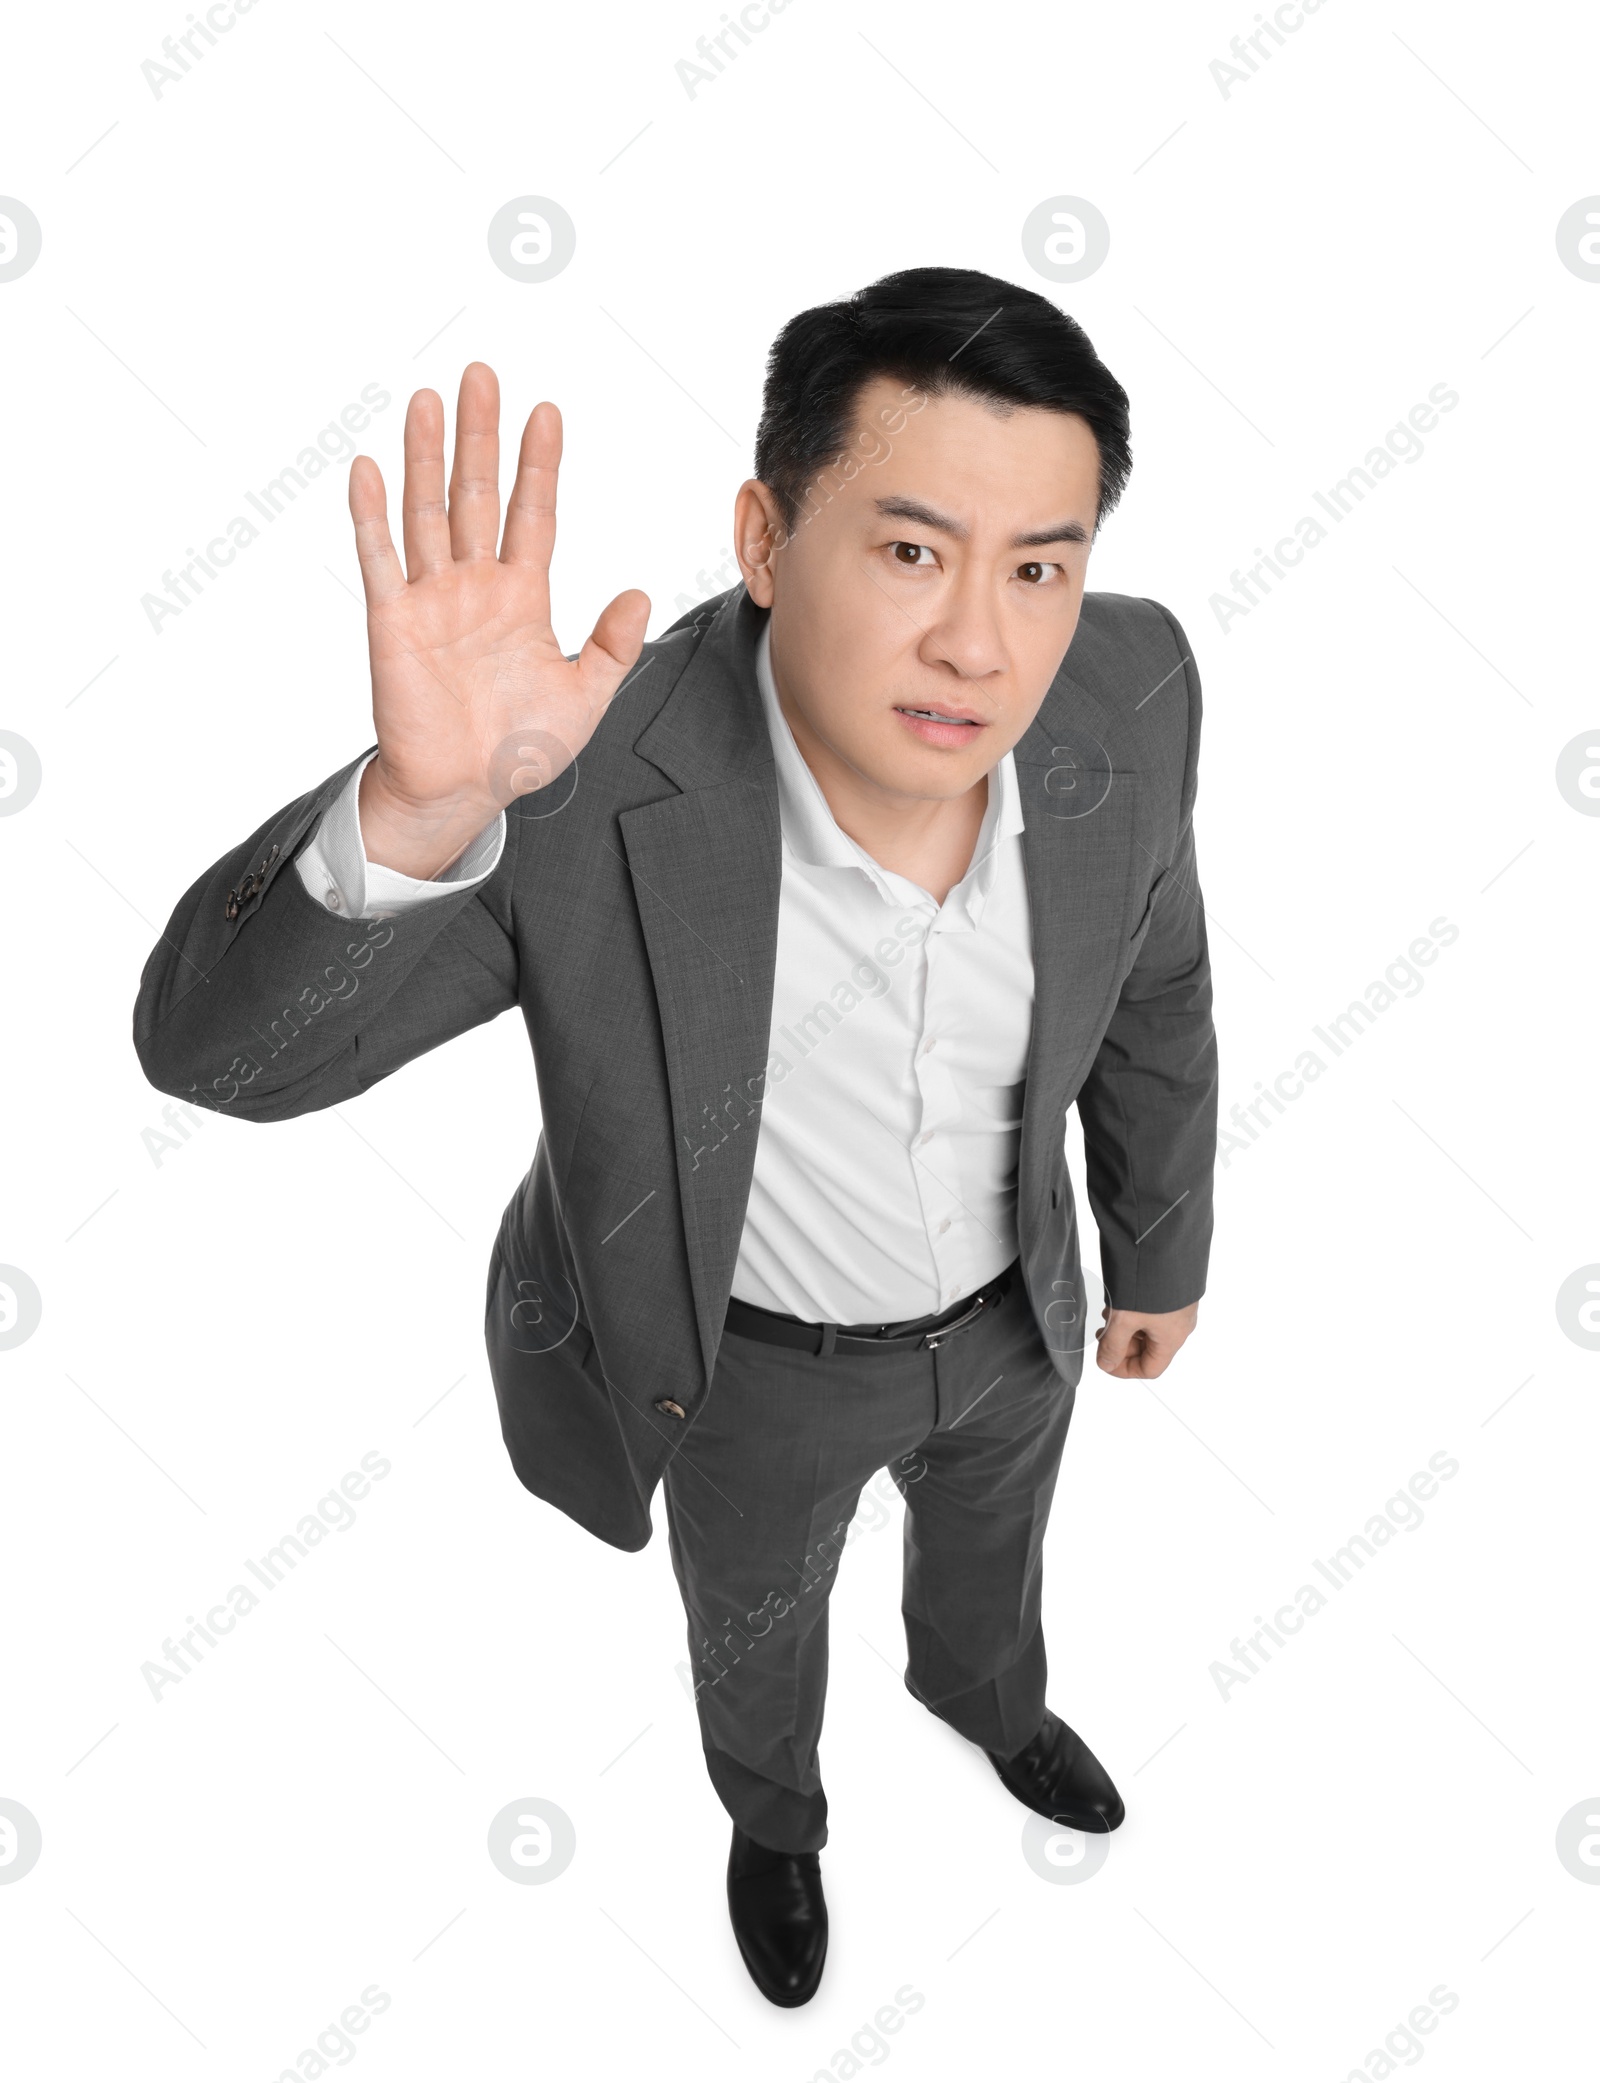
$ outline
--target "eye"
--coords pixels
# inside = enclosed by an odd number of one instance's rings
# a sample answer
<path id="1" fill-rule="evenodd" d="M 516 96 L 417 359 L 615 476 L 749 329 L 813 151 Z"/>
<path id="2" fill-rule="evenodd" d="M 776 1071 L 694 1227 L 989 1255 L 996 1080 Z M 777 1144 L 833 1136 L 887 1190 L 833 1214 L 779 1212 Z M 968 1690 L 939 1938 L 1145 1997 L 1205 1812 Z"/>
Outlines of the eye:
<path id="1" fill-rule="evenodd" d="M 930 546 L 902 541 L 892 543 L 888 546 L 892 556 L 906 568 L 930 568 L 935 555 Z M 928 565 L 922 565 L 917 562 L 925 553 L 930 561 Z M 909 552 L 909 556 L 902 554 Z"/>
<path id="2" fill-rule="evenodd" d="M 1031 561 L 1018 568 L 1018 576 L 1023 578 L 1028 586 L 1037 586 L 1045 582 L 1047 573 L 1062 574 L 1064 567 L 1059 564 L 1036 561 Z"/>

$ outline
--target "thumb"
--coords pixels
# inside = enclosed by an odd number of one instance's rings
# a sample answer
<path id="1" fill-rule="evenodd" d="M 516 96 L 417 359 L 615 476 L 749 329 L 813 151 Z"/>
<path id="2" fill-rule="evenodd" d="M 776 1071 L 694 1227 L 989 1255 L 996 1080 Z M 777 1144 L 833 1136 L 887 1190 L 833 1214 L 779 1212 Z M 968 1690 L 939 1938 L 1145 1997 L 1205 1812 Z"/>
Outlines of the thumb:
<path id="1" fill-rule="evenodd" d="M 609 703 L 642 651 L 651 604 L 648 596 L 639 589 L 629 589 L 612 600 L 601 613 L 577 660 L 579 683 L 586 699 L 601 708 Z"/>
<path id="2" fill-rule="evenodd" d="M 1115 1374 L 1123 1371 L 1135 1333 L 1132 1325 L 1115 1311 L 1108 1310 L 1106 1323 L 1097 1335 L 1098 1345 L 1097 1365 L 1104 1371 Z"/>

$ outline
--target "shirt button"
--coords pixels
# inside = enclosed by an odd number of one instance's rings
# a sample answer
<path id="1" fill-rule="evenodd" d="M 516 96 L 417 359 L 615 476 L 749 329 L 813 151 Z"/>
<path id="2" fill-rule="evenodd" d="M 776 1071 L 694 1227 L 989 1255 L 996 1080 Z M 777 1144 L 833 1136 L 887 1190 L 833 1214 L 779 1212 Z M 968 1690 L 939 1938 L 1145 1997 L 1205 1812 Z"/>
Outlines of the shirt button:
<path id="1" fill-rule="evenodd" d="M 919 1145 L 925 1145 L 932 1140 L 935 1131 L 931 1129 L 926 1129 L 918 1136 L 917 1141 Z"/>
<path id="2" fill-rule="evenodd" d="M 674 1400 L 668 1399 L 661 1399 L 656 1401 L 655 1408 L 663 1413 L 678 1419 L 683 1419 L 686 1414 L 682 1406 Z"/>
<path id="3" fill-rule="evenodd" d="M 924 1042 L 922 1053 L 925 1055 L 933 1050 L 936 1044 L 937 1037 L 930 1037 Z"/>
<path id="4" fill-rule="evenodd" d="M 333 911 L 338 911 L 342 909 L 342 900 L 337 890 L 330 885 L 325 900 L 327 908 Z"/>
<path id="5" fill-rule="evenodd" d="M 942 1235 L 947 1232 L 951 1226 L 951 1222 L 950 1218 L 942 1218 L 938 1226 L 938 1234 Z"/>

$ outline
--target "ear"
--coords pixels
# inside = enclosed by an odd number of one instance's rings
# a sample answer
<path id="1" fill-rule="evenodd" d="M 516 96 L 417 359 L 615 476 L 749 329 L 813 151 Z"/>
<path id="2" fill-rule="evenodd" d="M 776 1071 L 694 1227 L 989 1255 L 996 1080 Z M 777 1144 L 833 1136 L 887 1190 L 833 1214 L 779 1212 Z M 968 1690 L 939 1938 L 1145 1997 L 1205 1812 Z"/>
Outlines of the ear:
<path id="1" fill-rule="evenodd" d="M 775 494 L 764 482 L 753 478 L 742 484 L 736 496 L 734 519 L 734 540 L 741 574 L 752 601 L 761 608 L 771 609 L 775 592 L 773 560 L 788 539 Z"/>

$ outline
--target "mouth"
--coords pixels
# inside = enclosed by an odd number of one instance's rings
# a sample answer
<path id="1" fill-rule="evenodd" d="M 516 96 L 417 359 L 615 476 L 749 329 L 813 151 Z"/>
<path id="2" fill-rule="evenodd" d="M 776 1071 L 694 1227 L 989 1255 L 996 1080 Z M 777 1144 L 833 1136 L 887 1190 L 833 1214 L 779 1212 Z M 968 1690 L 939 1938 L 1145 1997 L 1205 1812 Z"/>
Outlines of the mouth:
<path id="1" fill-rule="evenodd" d="M 987 724 L 973 712 L 936 706 L 916 707 L 898 704 L 895 712 L 903 718 L 908 728 L 924 741 L 938 746 L 953 747 L 970 744 Z"/>

